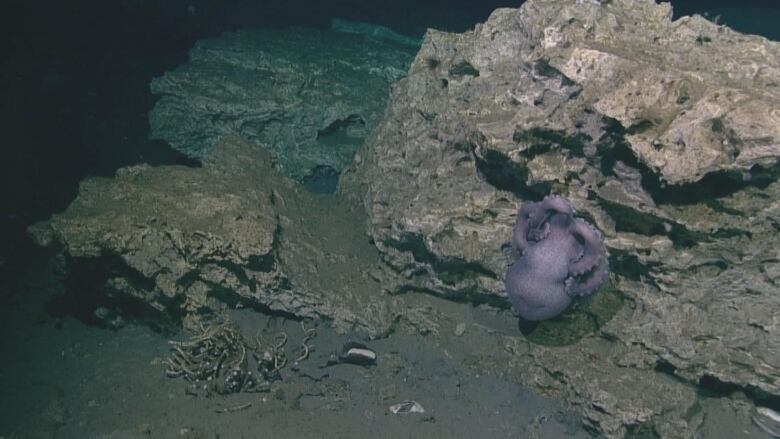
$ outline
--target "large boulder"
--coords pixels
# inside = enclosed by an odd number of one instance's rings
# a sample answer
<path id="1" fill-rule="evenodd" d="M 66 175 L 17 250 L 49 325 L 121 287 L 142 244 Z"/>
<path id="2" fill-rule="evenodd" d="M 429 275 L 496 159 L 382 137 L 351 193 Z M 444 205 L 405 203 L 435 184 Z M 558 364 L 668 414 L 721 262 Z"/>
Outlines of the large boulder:
<path id="1" fill-rule="evenodd" d="M 542 390 L 563 393 L 582 407 L 588 423 L 606 437 L 622 437 L 628 431 L 653 431 L 663 437 L 692 437 L 702 419 L 700 390 L 722 395 L 741 391 L 751 403 L 775 405 L 780 395 L 780 327 L 775 313 L 780 307 L 780 186 L 777 165 L 780 149 L 780 44 L 761 37 L 741 34 L 697 16 L 672 20 L 672 7 L 649 0 L 614 0 L 598 5 L 567 0 L 529 0 L 519 9 L 499 9 L 473 31 L 460 34 L 429 31 L 406 77 L 394 85 L 385 117 L 342 180 L 341 192 L 361 194 L 369 217 L 369 233 L 387 263 L 404 277 L 394 288 L 508 307 L 502 278 L 513 258 L 509 243 L 518 205 L 556 192 L 569 198 L 579 215 L 594 223 L 606 237 L 613 279 L 594 301 L 572 311 L 598 323 L 591 330 L 555 347 L 534 343 L 533 333 L 525 338 L 507 338 L 510 366 L 518 379 Z M 563 338 L 576 328 L 560 325 L 558 335 Z"/>
<path id="2" fill-rule="evenodd" d="M 355 272 L 370 273 L 379 262 L 374 251 L 361 235 L 343 236 L 342 227 L 360 229 L 360 219 L 342 206 L 324 203 L 273 168 L 270 153 L 245 141 L 230 137 L 223 139 L 201 169 L 178 166 L 151 167 L 143 165 L 120 169 L 113 178 L 89 178 L 82 182 L 78 196 L 67 210 L 29 228 L 30 237 L 41 246 L 62 249 L 72 278 L 87 278 L 91 284 L 82 284 L 69 293 L 82 295 L 82 306 L 126 316 L 130 310 L 138 310 L 153 323 L 194 324 L 201 316 L 222 312 L 228 306 L 256 307 L 273 313 L 331 320 L 338 330 L 360 329 L 376 335 L 387 332 L 395 317 L 391 300 L 375 293 L 380 290 L 378 276 L 352 277 Z"/>
<path id="3" fill-rule="evenodd" d="M 149 115 L 152 138 L 164 140 L 181 153 L 196 159 L 206 158 L 223 135 L 235 135 L 268 148 L 272 151 L 279 167 L 285 174 L 298 180 L 325 174 L 337 175 L 352 160 L 354 153 L 381 118 L 386 104 L 389 84 L 403 76 L 418 46 L 414 40 L 397 35 L 386 29 L 338 21 L 335 28 L 342 31 L 323 31 L 305 28 L 293 28 L 284 30 L 250 29 L 227 33 L 218 38 L 198 41 L 190 53 L 189 62 L 153 80 L 150 91 L 161 98 Z"/>

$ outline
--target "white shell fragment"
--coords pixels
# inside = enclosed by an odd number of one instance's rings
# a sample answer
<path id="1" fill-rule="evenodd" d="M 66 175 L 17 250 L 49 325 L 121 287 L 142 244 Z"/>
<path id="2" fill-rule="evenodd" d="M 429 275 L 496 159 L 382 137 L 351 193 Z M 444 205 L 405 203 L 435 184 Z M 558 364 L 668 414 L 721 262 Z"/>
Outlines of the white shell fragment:
<path id="1" fill-rule="evenodd" d="M 421 414 L 425 412 L 424 408 L 417 402 L 413 400 L 407 400 L 400 403 L 390 406 L 389 409 L 391 413 L 401 415 L 408 414 L 417 413 Z"/>
<path id="2" fill-rule="evenodd" d="M 364 345 L 359 343 L 351 342 L 344 346 L 339 357 L 339 362 L 365 366 L 371 366 L 376 364 L 377 358 L 377 353 Z"/>
<path id="3" fill-rule="evenodd" d="M 752 418 L 756 425 L 763 430 L 773 438 L 780 438 L 780 413 L 771 409 L 764 407 L 756 407 L 756 413 Z"/>
<path id="4" fill-rule="evenodd" d="M 365 348 L 352 348 L 348 349 L 345 356 L 347 360 L 354 359 L 360 359 L 364 362 L 375 362 L 377 357 L 376 353 L 369 349 Z"/>

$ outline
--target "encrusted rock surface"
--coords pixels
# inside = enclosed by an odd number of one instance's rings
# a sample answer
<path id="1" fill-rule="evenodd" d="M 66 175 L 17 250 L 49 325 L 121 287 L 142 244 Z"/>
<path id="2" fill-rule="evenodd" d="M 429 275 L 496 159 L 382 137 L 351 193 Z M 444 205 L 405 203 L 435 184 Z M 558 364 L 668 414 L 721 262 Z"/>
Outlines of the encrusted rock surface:
<path id="1" fill-rule="evenodd" d="M 418 291 L 506 306 L 502 277 L 512 260 L 508 247 L 517 207 L 525 200 L 536 200 L 555 192 L 568 197 L 578 214 L 596 225 L 605 235 L 614 276 L 602 295 L 618 305 L 602 316 L 586 307 L 573 312 L 601 318 L 598 329 L 564 346 L 551 347 L 509 337 L 505 347 L 516 378 L 544 391 L 562 393 L 582 407 L 588 423 L 604 437 L 621 437 L 628 432 L 651 431 L 663 437 L 693 437 L 702 420 L 700 389 L 725 395 L 738 391 L 757 404 L 777 405 L 780 394 L 780 243 L 780 186 L 776 164 L 780 155 L 780 43 L 738 33 L 695 16 L 671 21 L 671 6 L 647 0 L 612 0 L 600 6 L 565 0 L 529 0 L 519 9 L 497 9 L 487 22 L 464 34 L 429 31 L 406 77 L 394 85 L 386 116 L 341 182 L 343 194 L 363 194 L 371 235 L 386 262 L 406 278 L 393 287 L 399 291 Z"/>
<path id="2" fill-rule="evenodd" d="M 72 271 L 89 268 L 88 276 L 102 281 L 96 288 L 94 301 L 104 307 L 116 307 L 118 313 L 127 312 L 129 302 L 147 310 L 153 318 L 165 321 L 171 316 L 181 318 L 185 324 L 202 314 L 218 312 L 228 306 L 260 307 L 274 312 L 332 320 L 338 330 L 362 329 L 375 334 L 388 331 L 394 317 L 392 303 L 379 293 L 379 281 L 370 277 L 344 279 L 357 270 L 369 274 L 379 262 L 376 253 L 359 233 L 354 237 L 343 236 L 342 229 L 361 227 L 360 220 L 343 205 L 323 203 L 273 168 L 269 152 L 236 138 L 225 138 L 200 169 L 180 166 L 151 167 L 144 165 L 121 169 L 114 178 L 90 178 L 81 183 L 78 197 L 65 212 L 29 228 L 31 237 L 42 246 L 62 246 Z"/>
<path id="3" fill-rule="evenodd" d="M 354 153 L 381 118 L 386 104 L 389 84 L 404 75 L 418 46 L 400 38 L 394 41 L 358 33 L 372 27 L 354 28 L 357 24 L 339 21 L 339 28 L 348 28 L 350 33 L 298 28 L 283 30 L 248 29 L 224 34 L 219 38 L 199 41 L 191 51 L 189 62 L 152 81 L 150 90 L 161 98 L 149 116 L 152 138 L 164 140 L 177 150 L 197 160 L 207 156 L 222 135 L 237 135 L 268 148 L 273 152 L 278 166 L 285 174 L 299 180 L 313 174 L 320 166 L 338 173 L 352 161 Z"/>

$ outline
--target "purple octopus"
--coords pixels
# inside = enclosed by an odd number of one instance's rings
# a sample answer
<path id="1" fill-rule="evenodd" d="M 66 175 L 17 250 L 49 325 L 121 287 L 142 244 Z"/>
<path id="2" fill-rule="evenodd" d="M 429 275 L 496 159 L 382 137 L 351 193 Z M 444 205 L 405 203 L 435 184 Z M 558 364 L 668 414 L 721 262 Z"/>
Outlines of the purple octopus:
<path id="1" fill-rule="evenodd" d="M 606 249 L 600 233 L 586 221 L 574 217 L 574 212 L 568 200 L 560 196 L 549 196 L 540 202 L 526 202 L 519 210 L 513 232 L 513 245 L 521 255 L 507 272 L 505 283 L 508 295 L 514 307 L 523 319 L 534 321 L 552 318 L 564 311 L 576 296 L 590 296 L 607 280 L 609 271 Z"/>

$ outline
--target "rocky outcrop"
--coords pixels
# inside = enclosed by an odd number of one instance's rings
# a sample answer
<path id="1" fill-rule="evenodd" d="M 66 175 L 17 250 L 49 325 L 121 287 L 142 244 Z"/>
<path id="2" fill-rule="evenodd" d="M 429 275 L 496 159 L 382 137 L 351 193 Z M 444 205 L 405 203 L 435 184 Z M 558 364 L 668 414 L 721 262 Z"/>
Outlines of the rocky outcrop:
<path id="1" fill-rule="evenodd" d="M 351 278 L 356 267 L 366 274 L 376 271 L 376 254 L 359 234 L 356 239 L 343 236 L 340 229 L 353 220 L 360 227 L 359 219 L 340 206 L 323 203 L 274 169 L 269 152 L 236 138 L 225 138 L 199 169 L 180 166 L 151 167 L 144 165 L 121 169 L 113 178 L 89 178 L 81 184 L 78 198 L 61 214 L 30 227 L 30 236 L 41 246 L 62 248 L 71 272 L 88 269 L 87 277 L 95 281 L 93 302 L 104 313 L 123 315 L 131 309 L 143 309 L 156 323 L 172 320 L 188 323 L 205 314 L 218 313 L 226 307 L 245 306 L 288 315 L 332 320 L 336 328 L 344 331 L 355 328 L 375 334 L 388 331 L 394 317 L 393 304 L 378 292 L 380 282 L 373 277 Z M 332 218 L 331 222 L 320 221 L 324 217 Z"/>
<path id="2" fill-rule="evenodd" d="M 579 216 L 602 231 L 613 276 L 592 301 L 580 303 L 557 319 L 503 334 L 494 330 L 467 360 L 473 368 L 525 383 L 544 393 L 562 395 L 581 409 L 588 426 L 603 437 L 695 437 L 705 419 L 727 410 L 747 420 L 756 404 L 780 411 L 780 326 L 774 311 L 780 308 L 780 186 L 776 162 L 780 154 L 780 45 L 693 17 L 671 21 L 670 6 L 647 0 L 614 0 L 597 5 L 566 0 L 529 0 L 519 9 L 498 9 L 486 23 L 463 35 L 429 31 L 406 77 L 394 85 L 385 115 L 342 180 L 341 197 L 318 198 L 275 170 L 302 180 L 321 165 L 339 171 L 382 110 L 371 102 L 389 81 L 404 75 L 393 68 L 354 76 L 340 59 L 364 55 L 327 43 L 328 68 L 291 60 L 295 68 L 272 70 L 317 39 L 335 42 L 315 31 L 281 45 L 273 63 L 256 51 L 227 50 L 218 39 L 197 46 L 191 63 L 156 83 L 165 94 L 152 121 L 154 132 L 178 133 L 179 149 L 203 160 L 203 168 L 137 166 L 121 170 L 114 179 L 95 178 L 85 181 L 75 202 L 63 213 L 29 229 L 38 244 L 61 246 L 72 271 L 86 267 L 100 274 L 99 295 L 118 308 L 132 301 L 160 315 L 188 319 L 234 306 L 253 306 L 265 311 L 330 320 L 341 332 L 356 329 L 383 336 L 399 321 L 432 334 L 449 318 L 412 291 L 508 309 L 503 276 L 514 259 L 509 244 L 518 206 L 554 193 L 567 196 Z M 370 77 L 373 89 L 358 94 L 365 111 L 346 105 L 308 112 L 308 102 L 334 102 L 322 93 L 358 93 L 345 86 Z M 348 200 L 360 198 L 367 213 L 371 244 L 362 234 L 362 216 Z M 236 132 L 252 142 L 228 138 L 212 154 L 210 141 L 227 132 Z M 269 68 L 278 80 L 274 87 L 251 75 Z M 206 62 L 200 63 L 201 56 L 234 68 L 235 78 Z M 332 139 L 337 149 L 321 149 L 318 136 Z M 257 34 L 241 32 L 225 38 L 252 40 Z M 261 134 L 270 136 L 265 154 Z"/>
<path id="3" fill-rule="evenodd" d="M 269 148 L 273 153 L 280 170 L 295 179 L 316 178 L 324 173 L 337 174 L 352 160 L 354 153 L 381 118 L 386 102 L 389 84 L 403 76 L 418 46 L 401 36 L 391 41 L 389 29 L 371 36 L 364 34 L 373 28 L 339 20 L 338 27 L 350 32 L 323 31 L 299 28 L 276 30 L 249 29 L 228 33 L 219 38 L 199 41 L 191 51 L 189 62 L 152 81 L 150 90 L 161 98 L 149 116 L 152 138 L 164 140 L 177 150 L 195 159 L 206 157 L 222 135 L 235 135 Z"/>
<path id="4" fill-rule="evenodd" d="M 703 388 L 723 395 L 738 391 L 755 403 L 776 407 L 780 396 L 780 328 L 774 311 L 780 308 L 780 186 L 777 165 L 780 149 L 780 43 L 738 33 L 695 16 L 671 20 L 671 6 L 648 0 L 613 0 L 600 6 L 565 0 L 529 0 L 519 9 L 497 9 L 487 22 L 464 34 L 429 31 L 406 77 L 394 85 L 386 115 L 342 181 L 342 193 L 362 193 L 371 235 L 386 262 L 406 278 L 394 287 L 398 291 L 426 291 L 437 295 L 506 306 L 503 277 L 512 260 L 509 245 L 518 205 L 556 192 L 570 198 L 577 214 L 595 224 L 604 234 L 614 275 L 601 297 L 614 305 L 601 315 L 590 303 L 572 313 L 590 314 L 598 328 L 564 346 L 551 347 L 512 337 L 505 343 L 516 378 L 542 390 L 561 392 L 583 407 L 587 422 L 604 436 L 621 438 L 626 432 L 649 431 L 664 437 L 692 437 L 703 416 L 698 391 Z M 563 320 L 559 335 L 576 330 Z"/>

